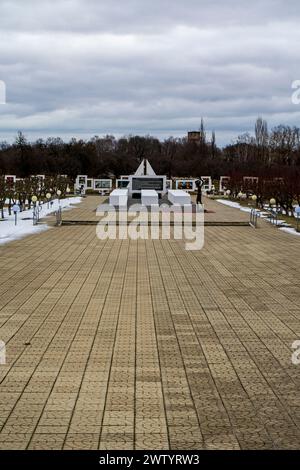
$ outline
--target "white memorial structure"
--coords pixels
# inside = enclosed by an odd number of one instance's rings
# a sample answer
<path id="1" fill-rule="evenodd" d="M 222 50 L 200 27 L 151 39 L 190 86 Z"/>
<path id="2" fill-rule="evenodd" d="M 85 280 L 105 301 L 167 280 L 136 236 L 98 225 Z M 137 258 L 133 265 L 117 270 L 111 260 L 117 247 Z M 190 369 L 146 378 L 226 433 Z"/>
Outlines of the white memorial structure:
<path id="1" fill-rule="evenodd" d="M 224 194 L 230 181 L 230 177 L 228 176 L 222 176 L 220 177 L 219 186 L 219 192 Z"/>
<path id="2" fill-rule="evenodd" d="M 144 159 L 139 166 L 137 170 L 134 175 L 128 176 L 129 183 L 128 186 L 129 194 L 134 197 L 137 196 L 142 197 L 142 191 L 155 191 L 160 197 L 167 193 L 167 177 L 164 175 L 156 175 L 149 162 Z M 150 195 L 147 196 L 150 197 Z"/>
<path id="3" fill-rule="evenodd" d="M 153 190 L 142 190 L 141 193 L 141 199 L 142 205 L 148 206 L 157 205 L 158 205 L 158 195 L 157 191 Z"/>
<path id="4" fill-rule="evenodd" d="M 195 184 L 197 179 L 193 179 L 183 178 L 181 179 L 176 179 L 175 183 L 176 187 L 177 188 L 175 189 L 182 190 L 189 192 L 195 192 L 197 189 Z M 210 192 L 212 189 L 212 178 L 209 176 L 200 176 L 203 181 L 202 192 L 205 193 Z"/>
<path id="5" fill-rule="evenodd" d="M 116 183 L 117 188 L 110 193 L 109 204 L 118 207 L 123 207 L 128 205 L 128 196 L 137 197 L 141 200 L 142 205 L 147 206 L 158 205 L 159 196 L 160 197 L 165 194 L 167 190 L 166 185 L 166 176 L 156 175 L 150 164 L 147 160 L 143 160 L 134 175 L 126 176 L 121 177 Z"/>
<path id="6" fill-rule="evenodd" d="M 190 192 L 194 192 L 196 190 L 195 183 L 196 180 L 194 179 L 176 179 L 176 184 L 175 182 L 176 188 L 176 190 L 181 190 Z"/>
<path id="7" fill-rule="evenodd" d="M 187 204 L 191 204 L 191 198 L 190 194 L 183 190 L 169 190 L 168 193 L 168 199 L 170 203 L 174 205 L 178 205 L 182 206 Z"/>
<path id="8" fill-rule="evenodd" d="M 167 194 L 167 200 L 164 202 L 172 205 L 183 206 L 192 203 L 190 194 L 188 192 L 181 189 L 171 189 L 172 187 L 171 181 L 164 175 L 156 175 L 150 164 L 147 160 L 143 160 L 136 171 L 133 175 L 126 176 L 126 179 L 119 179 L 116 183 L 117 188 L 110 193 L 109 201 L 109 205 L 120 208 L 128 206 L 129 198 L 135 199 L 136 198 L 140 199 L 143 206 L 159 206 L 159 200 Z M 122 182 L 127 183 L 127 187 L 122 187 Z M 170 184 L 166 184 L 168 180 Z"/>
<path id="9" fill-rule="evenodd" d="M 128 199 L 128 189 L 114 189 L 110 194 L 109 200 L 109 204 L 118 207 L 127 207 Z"/>
<path id="10" fill-rule="evenodd" d="M 172 189 L 172 180 L 167 180 L 167 175 L 156 175 L 148 160 L 144 159 L 140 164 L 135 173 L 131 175 L 122 175 L 116 182 L 115 189 L 111 191 L 112 187 L 112 180 L 108 179 L 94 179 L 90 178 L 86 175 L 78 175 L 76 179 L 75 187 L 84 192 L 89 188 L 91 188 L 102 193 L 110 193 L 109 198 L 109 205 L 121 208 L 128 208 L 128 204 L 134 204 L 134 199 L 139 199 L 143 206 L 155 206 L 159 207 L 159 199 L 166 204 L 180 206 L 191 205 L 192 203 L 190 192 L 195 191 L 195 179 L 180 179 L 176 180 L 176 189 Z M 203 177 L 205 185 L 204 191 L 210 190 L 211 185 L 211 177 Z"/>
<path id="11" fill-rule="evenodd" d="M 75 192 L 80 190 L 81 194 L 85 194 L 87 190 L 91 190 L 99 192 L 99 194 L 107 194 L 111 191 L 112 187 L 112 180 L 110 179 L 98 179 L 90 178 L 86 175 L 78 175 L 75 182 L 74 188 Z"/>

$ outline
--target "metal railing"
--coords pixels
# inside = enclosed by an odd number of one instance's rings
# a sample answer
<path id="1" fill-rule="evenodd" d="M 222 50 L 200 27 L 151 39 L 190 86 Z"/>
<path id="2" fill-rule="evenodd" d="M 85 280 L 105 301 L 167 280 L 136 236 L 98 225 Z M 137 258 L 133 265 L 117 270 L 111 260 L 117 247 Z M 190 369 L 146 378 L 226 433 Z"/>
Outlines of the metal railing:
<path id="1" fill-rule="evenodd" d="M 250 224 L 253 228 L 257 228 L 258 211 L 255 209 L 251 209 L 250 216 Z"/>
<path id="2" fill-rule="evenodd" d="M 39 221 L 40 217 L 40 213 L 42 209 L 42 207 L 38 205 L 34 205 L 33 210 L 33 225 L 37 225 L 37 224 Z"/>
<path id="3" fill-rule="evenodd" d="M 270 223 L 276 226 L 278 225 L 278 215 L 277 211 L 271 208 L 269 209 L 268 209 L 265 211 L 269 214 L 268 218 L 270 221 Z"/>
<path id="4" fill-rule="evenodd" d="M 62 210 L 60 206 L 56 212 L 56 226 L 61 226 L 62 224 Z"/>

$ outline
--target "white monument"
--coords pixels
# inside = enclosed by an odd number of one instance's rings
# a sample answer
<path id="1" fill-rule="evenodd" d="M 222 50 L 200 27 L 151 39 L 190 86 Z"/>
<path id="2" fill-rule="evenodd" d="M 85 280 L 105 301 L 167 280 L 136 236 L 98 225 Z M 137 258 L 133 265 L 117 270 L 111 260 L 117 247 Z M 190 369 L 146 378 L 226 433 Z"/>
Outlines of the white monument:
<path id="1" fill-rule="evenodd" d="M 109 200 L 109 204 L 115 206 L 120 207 L 125 206 L 123 207 L 127 207 L 128 195 L 128 189 L 114 189 L 110 194 Z"/>
<path id="2" fill-rule="evenodd" d="M 171 204 L 178 205 L 182 206 L 187 204 L 191 204 L 191 196 L 186 191 L 177 189 L 175 190 L 168 190 L 168 199 Z"/>
<path id="3" fill-rule="evenodd" d="M 156 191 L 158 195 L 163 196 L 167 191 L 167 179 L 166 175 L 156 175 L 150 164 L 148 160 L 144 159 L 139 166 L 135 174 L 128 177 L 129 182 L 128 186 L 129 194 L 142 196 L 142 190 L 149 190 Z"/>
<path id="4" fill-rule="evenodd" d="M 158 195 L 157 191 L 153 190 L 142 190 L 141 193 L 141 197 L 142 205 L 147 206 L 158 205 Z"/>
<path id="5" fill-rule="evenodd" d="M 88 176 L 86 175 L 78 175 L 76 179 L 75 185 L 74 187 L 75 191 L 80 191 L 84 195 L 87 189 L 87 182 Z"/>

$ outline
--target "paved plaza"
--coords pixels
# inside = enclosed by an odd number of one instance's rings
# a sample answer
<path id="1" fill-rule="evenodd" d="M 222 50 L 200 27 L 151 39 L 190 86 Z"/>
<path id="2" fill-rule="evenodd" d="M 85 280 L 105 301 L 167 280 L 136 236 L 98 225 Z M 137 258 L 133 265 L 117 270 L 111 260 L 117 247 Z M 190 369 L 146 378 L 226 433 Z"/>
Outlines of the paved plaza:
<path id="1" fill-rule="evenodd" d="M 300 338 L 300 238 L 283 232 L 262 220 L 257 230 L 250 227 L 205 227 L 205 247 L 200 251 L 186 251 L 181 240 L 98 240 L 95 226 L 81 225 L 54 227 L 54 219 L 50 218 L 51 227 L 48 231 L 0 246 L 0 339 L 6 343 L 6 365 L 0 365 L 0 449 L 287 449 L 300 448 L 300 367 L 291 363 L 292 343 Z M 248 214 L 206 199 L 207 220 L 248 221 Z M 95 220 L 100 197 L 88 196 L 79 207 L 65 213 L 64 217 L 77 220 Z"/>

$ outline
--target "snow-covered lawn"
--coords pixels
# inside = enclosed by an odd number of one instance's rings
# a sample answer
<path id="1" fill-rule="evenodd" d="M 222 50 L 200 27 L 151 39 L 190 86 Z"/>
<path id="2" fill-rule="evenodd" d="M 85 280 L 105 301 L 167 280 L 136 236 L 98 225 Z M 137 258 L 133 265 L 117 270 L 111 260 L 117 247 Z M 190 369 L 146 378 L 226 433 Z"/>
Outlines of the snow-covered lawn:
<path id="1" fill-rule="evenodd" d="M 300 236 L 300 232 L 297 232 L 294 228 L 290 227 L 281 227 L 278 229 L 288 233 L 295 235 Z"/>
<path id="2" fill-rule="evenodd" d="M 235 208 L 240 209 L 242 211 L 251 213 L 251 208 L 244 207 L 242 206 L 237 202 L 232 201 L 228 200 L 221 199 L 217 199 L 216 201 L 225 205 Z"/>
<path id="3" fill-rule="evenodd" d="M 251 212 L 252 209 L 250 207 L 246 207 L 242 206 L 237 202 L 232 201 L 223 199 L 217 199 L 216 202 L 218 202 L 224 205 L 234 208 L 238 209 L 245 212 Z M 297 232 L 295 228 L 289 226 L 289 224 L 286 224 L 285 221 L 278 220 L 278 225 L 280 225 L 279 230 L 281 230 L 294 235 L 300 236 L 300 232 Z M 263 218 L 269 221 L 270 221 L 269 216 L 266 212 L 258 210 L 257 209 L 257 213 L 258 217 Z"/>
<path id="4" fill-rule="evenodd" d="M 17 224 L 15 227 L 15 215 L 13 214 L 9 217 L 7 208 L 5 211 L 5 220 L 0 219 L 0 245 L 7 243 L 14 240 L 22 238 L 28 235 L 41 232 L 46 230 L 50 227 L 45 223 L 40 223 L 37 225 L 33 225 L 33 210 L 31 209 L 18 213 L 17 218 Z M 78 204 L 82 201 L 82 197 L 74 197 L 74 198 L 61 199 L 60 204 L 63 210 L 68 210 L 73 208 L 73 205 Z M 48 208 L 48 204 L 46 203 L 42 205 L 42 209 L 40 212 L 40 219 L 56 211 L 59 207 L 59 202 L 57 199 L 53 201 L 53 205 Z"/>

